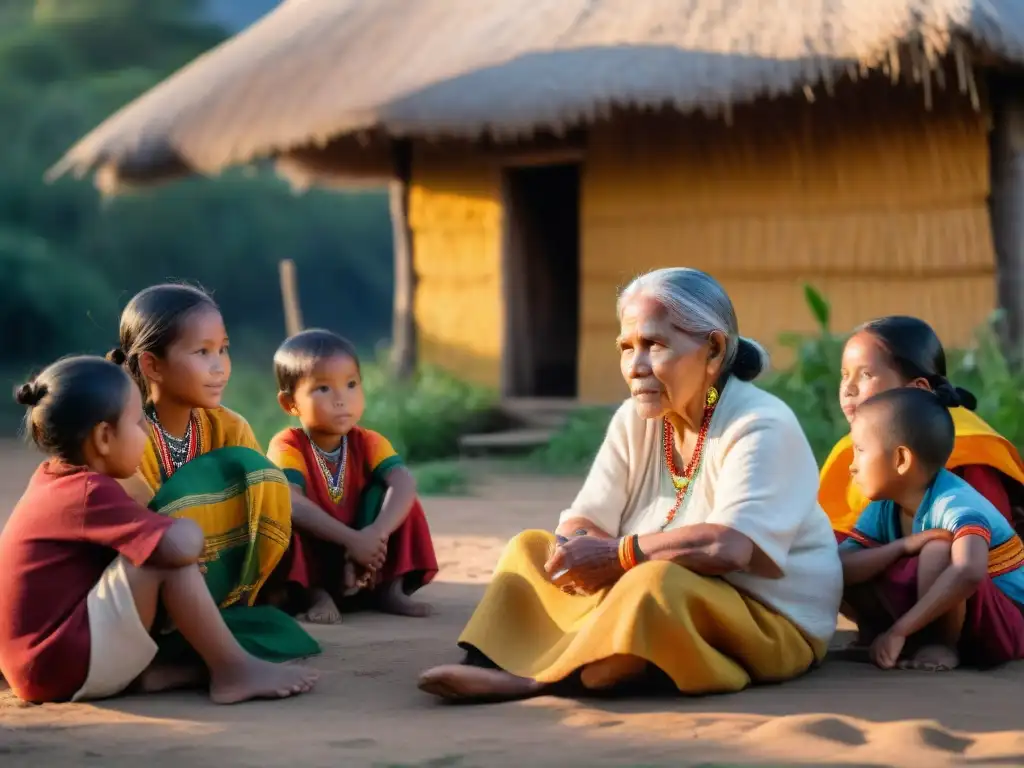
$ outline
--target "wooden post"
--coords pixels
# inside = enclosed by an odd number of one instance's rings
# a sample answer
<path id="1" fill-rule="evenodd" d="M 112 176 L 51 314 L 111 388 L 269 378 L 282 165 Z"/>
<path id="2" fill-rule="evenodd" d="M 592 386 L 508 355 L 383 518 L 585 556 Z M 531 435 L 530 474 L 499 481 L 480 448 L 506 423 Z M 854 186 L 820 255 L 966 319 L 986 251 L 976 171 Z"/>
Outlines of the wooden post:
<path id="1" fill-rule="evenodd" d="M 279 273 L 282 297 L 284 309 L 286 333 L 290 337 L 304 330 L 298 293 L 295 265 L 292 259 L 284 259 L 279 262 Z"/>
<path id="2" fill-rule="evenodd" d="M 409 197 L 412 178 L 412 148 L 409 140 L 397 140 L 393 142 L 394 164 L 394 178 L 390 185 L 390 215 L 393 232 L 394 284 L 394 297 L 391 360 L 394 374 L 398 380 L 407 380 L 414 375 L 417 365 L 417 345 L 414 306 L 416 279 L 414 264 L 414 242 L 409 219 Z"/>
<path id="3" fill-rule="evenodd" d="M 1003 82 L 992 82 L 993 124 L 990 142 L 991 170 L 991 186 L 990 209 L 997 260 L 997 286 L 999 303 L 1005 314 L 1000 330 L 1005 351 L 1012 364 L 1019 365 L 1024 361 L 1024 99 L 1020 96 L 1022 84 L 1017 78 Z"/>

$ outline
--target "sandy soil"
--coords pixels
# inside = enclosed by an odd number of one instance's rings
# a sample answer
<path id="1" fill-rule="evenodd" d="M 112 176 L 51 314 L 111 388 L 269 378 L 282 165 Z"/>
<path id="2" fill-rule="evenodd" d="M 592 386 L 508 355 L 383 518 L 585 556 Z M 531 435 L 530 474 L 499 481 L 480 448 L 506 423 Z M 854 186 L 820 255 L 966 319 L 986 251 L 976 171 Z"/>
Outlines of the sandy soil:
<path id="1" fill-rule="evenodd" d="M 1024 730 L 1020 705 L 1024 664 L 984 673 L 965 671 L 946 674 L 884 673 L 864 665 L 834 662 L 796 682 L 722 697 L 564 700 L 545 698 L 523 703 L 470 707 L 443 706 L 418 692 L 413 682 L 421 668 L 459 658 L 453 642 L 479 597 L 506 539 L 524 527 L 549 527 L 556 512 L 574 494 L 576 482 L 542 478 L 486 476 L 471 499 L 429 499 L 427 506 L 442 569 L 438 582 L 423 592 L 439 607 L 439 615 L 427 620 L 401 619 L 370 614 L 347 616 L 344 625 L 314 631 L 326 650 L 314 663 L 323 673 L 316 693 L 290 701 L 223 708 L 210 705 L 199 692 L 119 699 L 99 705 L 23 706 L 7 693 L 0 693 L 0 764 L 7 768 L 45 764 L 93 764 L 112 768 L 176 766 L 332 766 L 551 766 L 814 765 L 837 764 L 868 766 L 1024 765 Z M 11 507 L 33 465 L 32 458 L 9 448 L 0 453 L 0 519 Z"/>

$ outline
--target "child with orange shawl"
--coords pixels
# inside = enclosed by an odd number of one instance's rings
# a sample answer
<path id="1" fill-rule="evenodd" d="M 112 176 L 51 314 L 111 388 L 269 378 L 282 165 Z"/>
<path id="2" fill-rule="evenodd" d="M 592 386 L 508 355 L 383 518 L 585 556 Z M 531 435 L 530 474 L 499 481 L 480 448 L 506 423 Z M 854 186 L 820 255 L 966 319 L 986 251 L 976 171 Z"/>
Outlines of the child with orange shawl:
<path id="1" fill-rule="evenodd" d="M 847 342 L 844 349 L 839 397 L 844 414 L 851 421 L 858 405 L 875 394 L 899 387 L 915 387 L 932 390 L 951 386 L 946 378 L 946 362 L 944 350 L 933 329 L 921 319 L 904 316 L 887 316 L 866 323 L 858 328 Z M 989 500 L 1019 532 L 1024 526 L 1024 463 L 1015 447 L 973 412 L 977 401 L 970 392 L 956 387 L 961 406 L 950 409 L 956 432 L 954 449 L 945 467 L 962 478 Z M 844 538 L 868 503 L 852 482 L 849 469 L 853 459 L 852 443 L 848 434 L 836 444 L 821 470 L 819 499 L 840 539 Z"/>
<path id="2" fill-rule="evenodd" d="M 866 323 L 854 331 L 844 348 L 839 399 L 846 418 L 851 422 L 858 406 L 873 395 L 901 387 L 954 391 L 956 396 L 947 399 L 961 404 L 949 409 L 955 428 L 954 448 L 944 467 L 968 483 L 992 504 L 1019 534 L 1024 530 L 1024 464 L 1016 448 L 975 413 L 976 399 L 970 392 L 952 386 L 946 378 L 946 362 L 944 350 L 933 329 L 921 319 L 904 316 L 886 316 Z M 847 539 L 869 501 L 852 481 L 850 471 L 855 456 L 851 439 L 848 434 L 838 442 L 823 465 L 820 476 L 819 502 L 827 514 L 840 542 Z M 888 599 L 914 589 L 912 573 L 897 562 L 883 574 L 882 582 L 887 584 Z M 850 650 L 855 654 L 873 639 L 863 626 L 858 640 Z M 845 598 L 841 613 L 861 624 L 852 605 Z"/>

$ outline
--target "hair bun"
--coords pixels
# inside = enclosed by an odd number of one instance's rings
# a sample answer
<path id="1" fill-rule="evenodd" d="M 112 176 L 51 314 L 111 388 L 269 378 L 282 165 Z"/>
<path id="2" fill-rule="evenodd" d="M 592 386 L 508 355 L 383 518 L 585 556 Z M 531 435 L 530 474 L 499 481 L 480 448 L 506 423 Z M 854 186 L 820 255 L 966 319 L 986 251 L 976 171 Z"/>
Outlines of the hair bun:
<path id="1" fill-rule="evenodd" d="M 107 353 L 106 358 L 109 361 L 119 366 L 124 365 L 127 359 L 126 354 L 120 346 L 114 348 Z"/>
<path id="2" fill-rule="evenodd" d="M 970 411 L 975 411 L 977 407 L 977 398 L 970 391 L 960 387 L 953 387 L 954 390 L 959 400 L 959 405 L 964 408 Z"/>
<path id="3" fill-rule="evenodd" d="M 17 388 L 14 394 L 15 401 L 22 406 L 33 407 L 39 403 L 45 395 L 47 390 L 45 386 L 32 381 L 24 384 Z"/>
<path id="4" fill-rule="evenodd" d="M 755 341 L 746 337 L 739 337 L 736 354 L 729 372 L 741 381 L 752 381 L 762 374 L 768 367 L 770 363 L 770 358 L 768 353 L 762 345 Z"/>
<path id="5" fill-rule="evenodd" d="M 944 407 L 949 408 L 958 407 L 962 405 L 962 400 L 958 390 L 951 385 L 948 381 L 943 380 L 933 385 L 932 390 Z"/>

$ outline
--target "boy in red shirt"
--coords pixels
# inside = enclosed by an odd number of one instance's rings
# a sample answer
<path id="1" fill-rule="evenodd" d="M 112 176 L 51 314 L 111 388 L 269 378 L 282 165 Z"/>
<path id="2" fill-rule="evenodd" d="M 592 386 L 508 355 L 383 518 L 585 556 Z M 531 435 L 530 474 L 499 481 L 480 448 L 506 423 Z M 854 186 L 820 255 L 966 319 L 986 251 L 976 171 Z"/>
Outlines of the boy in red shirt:
<path id="1" fill-rule="evenodd" d="M 226 627 L 197 567 L 205 544 L 202 532 L 191 520 L 163 517 L 134 502 L 117 482 L 134 474 L 147 441 L 141 394 L 121 368 L 98 357 L 72 357 L 57 362 L 16 392 L 16 400 L 29 408 L 25 427 L 33 442 L 49 456 L 34 475 L 0 537 L 0 669 L 16 695 L 31 702 L 97 699 L 121 693 L 140 677 L 144 689 L 157 690 L 184 681 L 179 671 L 151 667 L 158 648 L 149 633 L 160 604 L 183 636 L 198 652 L 208 668 L 211 700 L 227 704 L 255 698 L 279 698 L 309 691 L 317 675 L 302 667 L 276 665 L 256 659 L 242 649 Z"/>

